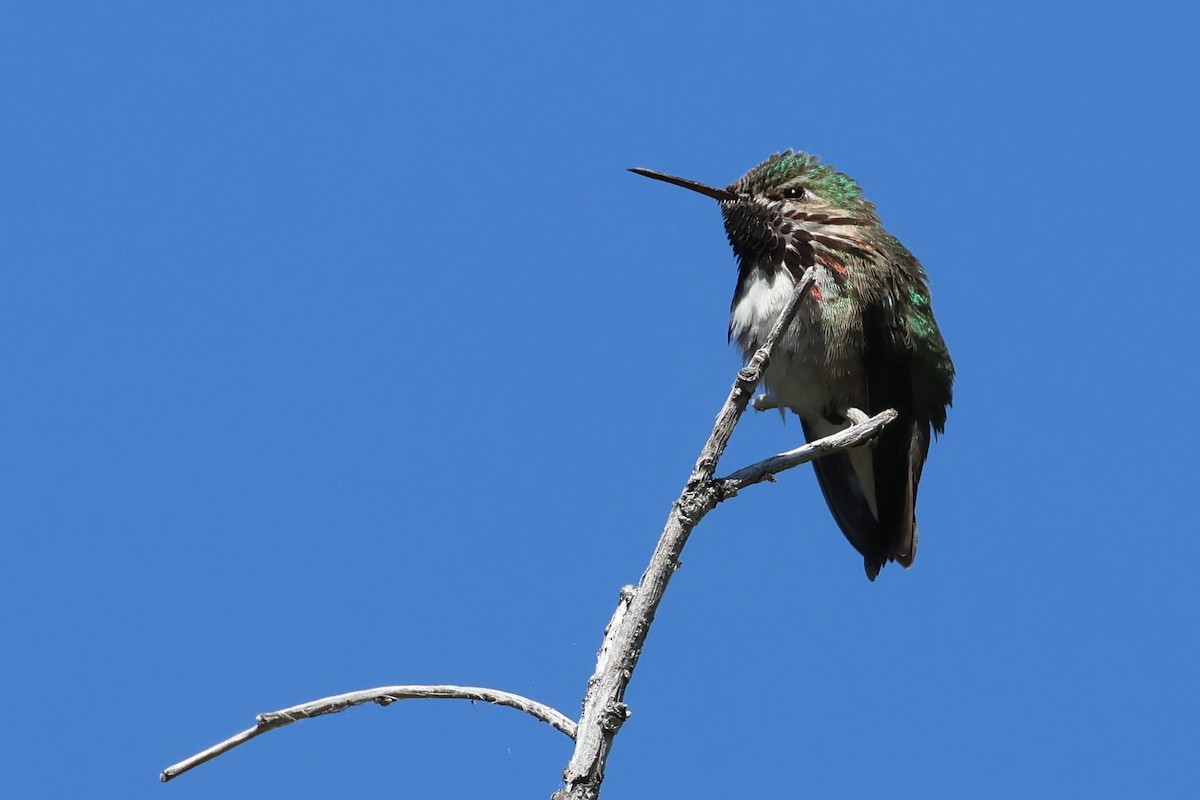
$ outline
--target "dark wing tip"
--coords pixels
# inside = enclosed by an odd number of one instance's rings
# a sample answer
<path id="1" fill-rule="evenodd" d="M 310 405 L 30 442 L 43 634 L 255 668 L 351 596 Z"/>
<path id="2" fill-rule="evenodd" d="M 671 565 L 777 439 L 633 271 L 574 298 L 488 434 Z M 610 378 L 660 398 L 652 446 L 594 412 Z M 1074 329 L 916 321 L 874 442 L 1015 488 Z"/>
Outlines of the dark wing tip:
<path id="1" fill-rule="evenodd" d="M 874 560 L 868 557 L 864 557 L 864 565 L 867 578 L 871 582 L 875 581 L 883 565 L 880 561 Z"/>
<path id="2" fill-rule="evenodd" d="M 903 552 L 898 549 L 893 553 L 892 558 L 906 569 L 912 566 L 916 557 L 918 535 L 917 524 L 914 516 L 909 538 L 906 543 L 907 546 Z"/>

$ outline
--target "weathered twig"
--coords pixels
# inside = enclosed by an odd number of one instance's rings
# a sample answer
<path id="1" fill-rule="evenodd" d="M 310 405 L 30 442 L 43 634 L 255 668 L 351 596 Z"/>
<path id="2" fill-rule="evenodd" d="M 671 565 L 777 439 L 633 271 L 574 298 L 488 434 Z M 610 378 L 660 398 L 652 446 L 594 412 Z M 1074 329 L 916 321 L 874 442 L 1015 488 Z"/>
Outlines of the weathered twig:
<path id="1" fill-rule="evenodd" d="M 615 632 L 605 637 L 609 652 L 603 650 L 587 692 L 577 734 L 575 751 L 563 775 L 564 787 L 555 792 L 552 800 L 596 800 L 604 775 L 604 770 L 615 735 L 629 713 L 622 700 L 668 582 L 679 564 L 679 556 L 692 530 L 701 519 L 727 495 L 713 476 L 738 420 L 742 416 L 783 331 L 789 326 L 814 279 L 811 267 L 797 283 L 791 298 L 762 345 L 740 371 L 680 496 L 674 503 L 663 532 L 639 584 Z"/>
<path id="2" fill-rule="evenodd" d="M 554 708 L 522 696 L 489 688 L 448 685 L 397 685 L 376 688 L 327 697 L 277 711 L 258 714 L 256 725 L 164 770 L 159 777 L 165 782 L 263 733 L 292 723 L 299 720 L 342 711 L 350 707 L 372 702 L 385 706 L 399 700 L 423 698 L 448 699 L 462 699 L 485 702 L 515 708 L 549 724 L 573 739 L 576 733 L 576 723 Z"/>
<path id="3" fill-rule="evenodd" d="M 766 480 L 773 480 L 774 475 L 833 452 L 862 444 L 874 437 L 888 424 L 897 418 L 897 411 L 888 409 L 872 417 L 862 416 L 861 420 L 850 427 L 831 435 L 740 469 L 722 478 L 715 479 L 724 500 L 734 496 L 742 489 Z"/>

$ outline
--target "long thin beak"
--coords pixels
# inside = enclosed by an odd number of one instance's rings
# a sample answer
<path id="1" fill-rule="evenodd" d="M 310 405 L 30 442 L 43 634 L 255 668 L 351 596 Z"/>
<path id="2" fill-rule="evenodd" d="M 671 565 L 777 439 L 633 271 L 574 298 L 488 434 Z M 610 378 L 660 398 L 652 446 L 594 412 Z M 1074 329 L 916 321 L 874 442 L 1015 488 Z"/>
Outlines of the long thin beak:
<path id="1" fill-rule="evenodd" d="M 733 201 L 738 196 L 727 190 L 679 177 L 644 168 L 630 168 L 629 171 L 646 177 L 676 185 L 702 194 L 722 202 Z"/>

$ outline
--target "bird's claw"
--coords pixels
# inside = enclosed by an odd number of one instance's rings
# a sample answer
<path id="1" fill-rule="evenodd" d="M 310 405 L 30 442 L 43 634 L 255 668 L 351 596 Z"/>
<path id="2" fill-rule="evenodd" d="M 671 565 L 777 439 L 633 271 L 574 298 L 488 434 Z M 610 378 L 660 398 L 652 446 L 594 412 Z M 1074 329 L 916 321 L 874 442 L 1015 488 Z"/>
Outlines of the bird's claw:
<path id="1" fill-rule="evenodd" d="M 759 395 L 752 399 L 751 406 L 755 411 L 760 412 L 773 409 L 778 410 L 782 419 L 786 422 L 786 407 L 780 404 L 778 399 L 768 393 L 764 393 Z"/>
<path id="2" fill-rule="evenodd" d="M 753 398 L 751 402 L 751 407 L 756 411 L 764 411 L 779 408 L 778 402 L 774 396 L 764 393 Z"/>

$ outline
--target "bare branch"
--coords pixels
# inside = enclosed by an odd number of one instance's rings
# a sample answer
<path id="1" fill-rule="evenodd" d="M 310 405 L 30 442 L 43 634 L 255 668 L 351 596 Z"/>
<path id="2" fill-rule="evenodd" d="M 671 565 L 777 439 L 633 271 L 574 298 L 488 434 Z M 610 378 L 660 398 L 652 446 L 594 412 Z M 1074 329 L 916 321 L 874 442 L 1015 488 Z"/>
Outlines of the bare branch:
<path id="1" fill-rule="evenodd" d="M 285 726 L 299 720 L 342 711 L 350 707 L 372 702 L 385 706 L 399 700 L 410 699 L 464 699 L 511 707 L 524 712 L 552 726 L 574 739 L 576 733 L 576 723 L 554 708 L 522 696 L 490 688 L 449 685 L 396 685 L 347 693 L 319 699 L 277 711 L 260 714 L 255 727 L 244 731 L 164 770 L 159 777 L 165 782 L 265 732 Z"/>
<path id="2" fill-rule="evenodd" d="M 713 476 L 736 424 L 744 412 L 781 335 L 792 320 L 814 280 L 811 266 L 797 283 L 789 301 L 764 342 L 739 373 L 679 498 L 675 501 L 662 534 L 625 614 L 614 618 L 615 630 L 606 635 L 605 644 L 611 644 L 606 662 L 603 647 L 597 672 L 590 681 L 576 738 L 576 748 L 563 774 L 564 787 L 554 793 L 551 800 L 594 800 L 598 797 L 607 760 L 616 732 L 629 714 L 623 696 L 670 578 L 679 565 L 679 556 L 696 524 L 724 498 Z"/>
<path id="3" fill-rule="evenodd" d="M 165 783 L 185 772 L 208 761 L 261 734 L 277 726 L 264 726 L 260 725 L 241 732 L 215 745 L 165 769 L 160 774 L 160 780 Z"/>
<path id="4" fill-rule="evenodd" d="M 888 424 L 897 418 L 897 411 L 888 409 L 870 418 L 860 412 L 861 420 L 850 427 L 831 435 L 740 469 L 723 478 L 716 479 L 723 500 L 734 496 L 742 489 L 765 480 L 771 480 L 775 474 L 811 461 L 833 452 L 862 444 L 874 437 Z M 859 417 L 847 414 L 853 420 Z"/>

